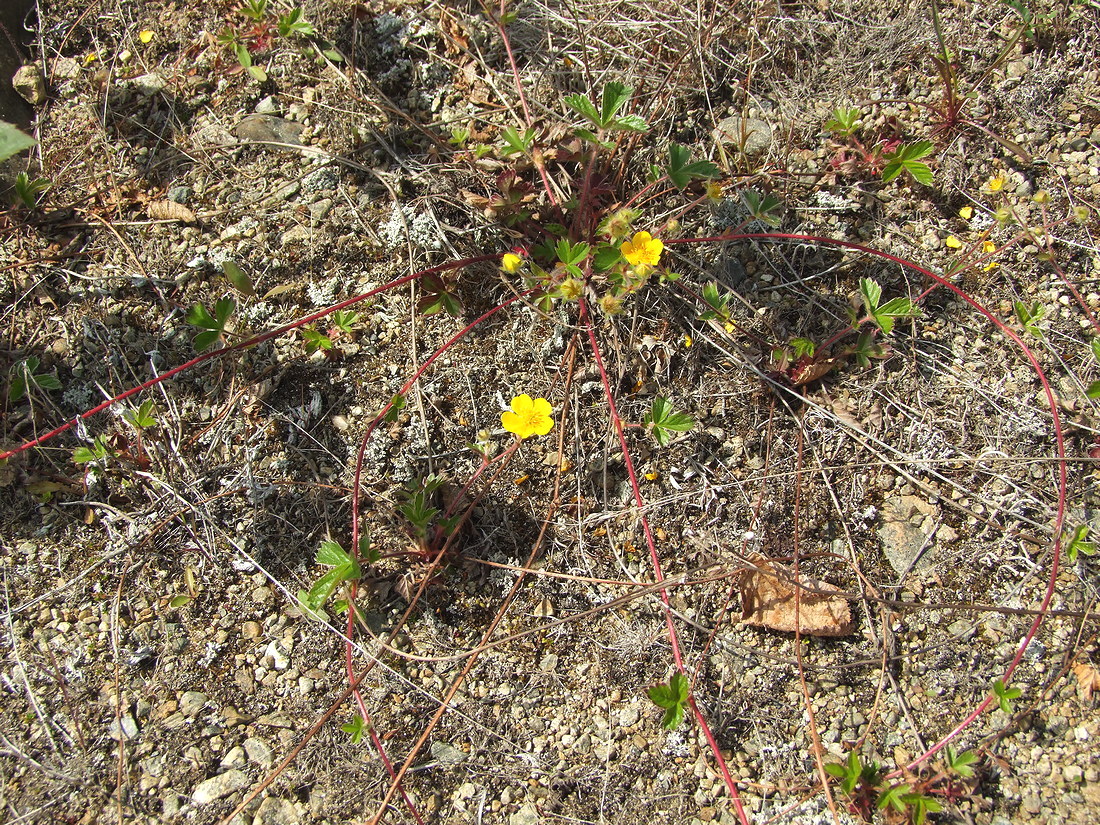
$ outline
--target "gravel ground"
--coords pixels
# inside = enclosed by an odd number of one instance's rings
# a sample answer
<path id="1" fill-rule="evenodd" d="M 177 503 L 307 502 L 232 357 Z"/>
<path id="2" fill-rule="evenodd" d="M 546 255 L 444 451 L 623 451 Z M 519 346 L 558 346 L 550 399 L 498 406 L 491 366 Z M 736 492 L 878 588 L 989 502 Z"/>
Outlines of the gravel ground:
<path id="1" fill-rule="evenodd" d="M 697 424 L 664 448 L 631 429 L 631 451 L 670 588 L 670 606 L 697 701 L 722 750 L 751 822 L 860 822 L 836 785 L 823 794 L 819 766 L 857 753 L 892 770 L 905 767 L 968 717 L 1007 669 L 1041 606 L 1051 573 L 1059 487 L 1052 415 L 1032 364 L 970 305 L 938 290 L 891 336 L 889 353 L 865 367 L 842 357 L 818 380 L 776 388 L 760 340 L 824 339 L 841 328 L 861 277 L 875 278 L 889 295 L 918 295 L 927 285 L 914 270 L 824 245 L 754 242 L 665 247 L 692 290 L 715 278 L 733 293 L 733 334 L 703 320 L 683 293 L 648 289 L 598 331 L 624 419 L 640 422 L 655 395 L 671 397 Z M 371 420 L 424 359 L 465 325 L 511 295 L 490 263 L 468 267 L 458 285 L 464 316 L 418 316 L 422 287 L 395 288 L 359 304 L 355 332 L 310 355 L 296 332 L 199 366 L 147 392 L 157 424 L 136 436 L 122 404 L 0 467 L 4 623 L 0 636 L 0 819 L 10 822 L 222 822 L 255 790 L 236 824 L 370 822 L 390 783 L 375 748 L 340 729 L 353 720 L 341 629 L 303 615 L 296 596 L 322 573 L 313 556 L 327 537 L 347 545 L 356 452 Z M 516 241 L 480 208 L 500 169 L 446 143 L 454 123 L 491 142 L 520 109 L 502 41 L 477 9 L 425 3 L 303 3 L 317 37 L 274 37 L 230 3 L 119 2 L 83 5 L 57 0 L 22 23 L 2 18 L 18 58 L 43 76 L 1 113 L 34 133 L 38 147 L 0 170 L 1 181 L 24 169 L 53 182 L 36 207 L 0 212 L 6 375 L 30 355 L 62 384 L 5 401 L 0 448 L 11 448 L 195 356 L 188 307 L 235 296 L 234 334 L 262 333 L 431 265 L 507 249 Z M 667 731 L 646 690 L 671 678 L 673 656 L 641 524 L 590 350 L 569 348 L 577 318 L 513 307 L 487 320 L 439 360 L 364 452 L 364 522 L 383 557 L 362 580 L 355 662 L 365 706 L 391 760 L 402 763 L 459 674 L 461 683 L 402 784 L 426 822 L 738 822 L 737 812 L 698 723 Z M 940 10 L 971 125 L 935 133 L 940 100 L 930 11 L 847 1 L 680 8 L 674 4 L 521 4 L 510 32 L 531 108 L 547 128 L 566 117 L 562 96 L 617 78 L 633 85 L 656 142 L 637 149 L 646 163 L 673 140 L 720 164 L 722 194 L 682 218 L 681 236 L 708 235 L 747 218 L 739 193 L 747 187 L 781 197 L 780 230 L 867 245 L 945 273 L 990 229 L 997 254 L 955 279 L 972 297 L 1027 338 L 1052 384 L 1067 442 L 1067 527 L 1097 522 L 1097 409 L 1085 391 L 1100 369 L 1090 350 L 1099 303 L 1100 13 L 1093 2 L 1033 3 L 1030 30 L 1003 4 L 951 5 Z M 986 824 L 1095 822 L 1100 816 L 1096 560 L 1083 553 L 1058 571 L 1046 617 L 1010 680 L 1022 692 L 1009 709 L 981 712 L 952 744 L 979 753 L 973 778 L 945 780 L 940 758 L 894 779 L 928 789 L 944 808 L 931 821 Z M 460 483 L 476 472 L 479 431 L 499 450 L 510 443 L 498 415 L 522 391 L 551 399 L 565 433 L 529 440 L 476 506 L 445 564 L 433 572 L 397 516 L 403 486 L 433 471 Z M 795 557 L 814 578 L 844 592 L 852 626 L 834 636 L 795 636 L 746 616 L 743 570 Z M 933 185 L 882 178 L 825 124 L 839 105 L 863 109 L 862 142 L 933 139 Z M 993 220 L 1001 202 L 1053 239 L 1054 263 L 1043 244 Z M 257 79 L 217 37 L 230 26 L 256 46 Z M 464 672 L 468 657 L 518 581 L 490 647 Z M 77 465 L 72 451 L 103 435 L 112 457 Z M 249 274 L 256 294 L 235 292 L 223 273 L 227 260 Z M 1021 327 L 1013 303 L 1044 308 L 1033 336 Z M 384 821 L 415 821 L 398 796 Z M 656 202 L 657 222 L 680 208 Z M 408 597 L 428 578 L 408 620 Z M 518 574 L 537 543 L 535 570 Z"/>

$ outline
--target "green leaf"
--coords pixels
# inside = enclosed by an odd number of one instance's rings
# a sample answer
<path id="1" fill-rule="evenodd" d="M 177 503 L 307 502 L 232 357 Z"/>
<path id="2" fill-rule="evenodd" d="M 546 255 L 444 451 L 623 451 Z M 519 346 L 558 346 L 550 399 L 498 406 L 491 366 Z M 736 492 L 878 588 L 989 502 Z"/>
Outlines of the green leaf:
<path id="1" fill-rule="evenodd" d="M 878 308 L 881 297 L 882 289 L 876 282 L 868 278 L 862 278 L 859 286 L 864 305 L 868 314 L 874 316 Z"/>
<path id="2" fill-rule="evenodd" d="M 947 764 L 950 770 L 964 778 L 972 778 L 975 773 L 971 765 L 978 761 L 978 755 L 970 750 L 957 753 L 951 745 L 947 745 Z"/>
<path id="3" fill-rule="evenodd" d="M 344 59 L 343 55 L 338 51 L 331 49 L 326 49 L 321 52 L 327 59 L 334 63 L 341 63 Z"/>
<path id="4" fill-rule="evenodd" d="M 902 796 L 906 794 L 911 790 L 911 786 L 907 784 L 899 784 L 882 791 L 875 806 L 880 810 L 884 810 L 890 807 L 899 813 L 904 813 L 908 807 L 906 803 L 902 800 Z"/>
<path id="5" fill-rule="evenodd" d="M 0 121 L 0 163 L 14 155 L 35 145 L 37 141 L 17 128 L 12 124 L 5 121 Z"/>
<path id="6" fill-rule="evenodd" d="M 249 296 L 255 295 L 255 289 L 248 275 L 242 271 L 236 263 L 227 259 L 222 264 L 223 272 L 230 283 L 239 291 L 243 294 Z"/>
<path id="7" fill-rule="evenodd" d="M 647 694 L 651 701 L 658 706 L 666 710 L 662 720 L 662 726 L 667 730 L 672 730 L 679 726 L 684 717 L 685 707 L 687 703 L 689 683 L 685 675 L 681 673 L 675 673 L 668 684 L 660 684 L 648 689 Z"/>
<path id="8" fill-rule="evenodd" d="M 340 727 L 341 731 L 350 734 L 352 744 L 358 744 L 362 738 L 367 729 L 363 717 L 356 713 L 351 722 L 345 724 Z"/>
<path id="9" fill-rule="evenodd" d="M 1035 300 L 1030 306 L 1021 301 L 1014 301 L 1013 306 L 1017 319 L 1026 332 L 1037 338 L 1043 338 L 1044 334 L 1039 324 L 1047 308 Z"/>
<path id="10" fill-rule="evenodd" d="M 98 436 L 93 439 L 91 447 L 79 447 L 74 449 L 72 459 L 75 464 L 84 464 L 105 459 L 109 456 L 110 452 L 103 436 Z"/>
<path id="11" fill-rule="evenodd" d="M 352 563 L 351 557 L 344 551 L 339 543 L 331 540 L 326 540 L 321 542 L 315 558 L 316 563 L 324 566 L 337 567 L 344 565 L 348 565 Z"/>
<path id="12" fill-rule="evenodd" d="M 132 426 L 139 430 L 148 429 L 156 425 L 156 421 L 152 414 L 152 410 L 155 403 L 151 400 L 145 400 L 138 408 L 127 411 L 123 413 L 123 418 Z"/>
<path id="13" fill-rule="evenodd" d="M 192 597 L 185 595 L 178 595 L 169 600 L 169 606 L 173 608 L 179 608 L 187 605 L 192 601 Z"/>
<path id="14" fill-rule="evenodd" d="M 1093 355 L 1096 360 L 1100 363 L 1100 337 L 1096 337 L 1098 338 L 1093 338 L 1090 342 L 1090 348 Z"/>
<path id="15" fill-rule="evenodd" d="M 600 244 L 596 249 L 593 259 L 593 265 L 596 270 L 602 271 L 606 271 L 610 269 L 620 262 L 621 258 L 621 252 L 619 247 L 606 244 Z"/>
<path id="16" fill-rule="evenodd" d="M 501 134 L 501 138 L 505 145 L 502 152 L 505 156 L 509 156 L 513 154 L 522 154 L 528 152 L 533 144 L 535 133 L 533 129 L 526 129 L 521 136 L 514 126 L 508 126 Z"/>
<path id="17" fill-rule="evenodd" d="M 602 126 L 600 115 L 592 101 L 585 95 L 581 94 L 574 94 L 564 98 L 565 104 L 576 112 L 590 121 L 592 125 L 598 128 Z"/>
<path id="18" fill-rule="evenodd" d="M 932 173 L 927 164 L 919 162 L 919 158 L 930 155 L 934 148 L 934 144 L 929 141 L 922 141 L 911 144 L 902 144 L 895 151 L 884 156 L 886 163 L 883 168 L 883 183 L 889 182 L 900 175 L 902 171 L 907 171 L 919 182 L 929 186 L 933 181 Z"/>
<path id="19" fill-rule="evenodd" d="M 993 693 L 997 697 L 1000 708 L 1006 713 L 1012 713 L 1012 702 L 1022 695 L 1022 689 L 1014 687 L 1007 687 L 1001 679 L 997 679 L 993 685 Z"/>
<path id="20" fill-rule="evenodd" d="M 746 189 L 741 192 L 741 199 L 750 215 L 754 218 L 775 227 L 779 225 L 781 221 L 779 214 L 782 208 L 782 201 L 771 193 L 762 195 L 751 189 Z"/>
<path id="21" fill-rule="evenodd" d="M 605 125 L 609 124 L 622 107 L 630 98 L 632 90 L 624 84 L 617 82 L 609 82 L 604 87 L 602 95 L 600 118 L 601 124 Z"/>
<path id="22" fill-rule="evenodd" d="M 1088 540 L 1090 529 L 1088 525 L 1080 525 L 1073 532 L 1069 540 L 1065 546 L 1065 553 L 1070 563 L 1076 563 L 1077 558 L 1079 553 L 1087 556 L 1091 556 L 1095 555 L 1097 551 L 1094 543 Z"/>
<path id="23" fill-rule="evenodd" d="M 683 190 L 694 179 L 703 179 L 717 176 L 720 171 L 717 166 L 708 161 L 702 161 L 690 162 L 690 150 L 686 147 L 673 143 L 669 147 L 669 161 L 664 173 L 677 188 Z"/>
<path id="24" fill-rule="evenodd" d="M 894 326 L 895 319 L 901 317 L 916 317 L 921 313 L 908 298 L 897 297 L 883 304 L 874 312 L 873 319 L 884 334 L 890 334 Z"/>
<path id="25" fill-rule="evenodd" d="M 1097 380 L 1090 383 L 1086 390 L 1086 394 L 1089 399 L 1095 400 L 1100 398 L 1100 380 Z"/>
<path id="26" fill-rule="evenodd" d="M 649 130 L 649 126 L 646 120 L 640 116 L 631 114 L 613 119 L 607 126 L 608 129 L 616 131 L 627 131 L 643 133 Z"/>
<path id="27" fill-rule="evenodd" d="M 397 420 L 400 413 L 406 406 L 406 400 L 403 395 L 397 394 L 392 397 L 389 408 L 386 413 L 383 420 L 387 423 L 391 423 Z"/>
<path id="28" fill-rule="evenodd" d="M 846 137 L 851 136 L 859 129 L 859 120 L 862 115 L 861 110 L 857 108 L 839 107 L 833 111 L 831 119 L 825 123 L 825 129 Z"/>
<path id="29" fill-rule="evenodd" d="M 694 425 L 694 421 L 690 416 L 676 411 L 668 400 L 659 396 L 654 398 L 650 411 L 643 420 L 644 425 L 652 430 L 654 437 L 661 446 L 666 446 L 671 442 L 674 432 L 682 432 L 689 431 Z"/>
<path id="30" fill-rule="evenodd" d="M 796 358 L 808 357 L 812 357 L 816 350 L 816 345 L 814 341 L 804 338 L 794 338 L 790 343 L 793 351 Z"/>
<path id="31" fill-rule="evenodd" d="M 666 730 L 675 730 L 682 723 L 685 713 L 685 708 L 681 704 L 677 704 L 668 708 L 662 718 L 662 727 Z"/>
<path id="32" fill-rule="evenodd" d="M 253 78 L 259 82 L 266 82 L 268 78 L 266 71 L 260 65 L 253 65 L 248 67 L 248 72 Z"/>

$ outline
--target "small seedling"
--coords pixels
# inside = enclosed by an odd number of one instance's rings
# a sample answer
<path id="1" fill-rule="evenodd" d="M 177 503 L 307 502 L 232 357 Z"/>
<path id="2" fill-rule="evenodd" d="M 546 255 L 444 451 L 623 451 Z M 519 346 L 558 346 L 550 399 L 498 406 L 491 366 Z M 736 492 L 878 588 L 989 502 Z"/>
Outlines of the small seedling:
<path id="1" fill-rule="evenodd" d="M 255 21 L 260 22 L 266 17 L 267 13 L 268 0 L 246 0 L 238 11 L 243 15 Z"/>
<path id="2" fill-rule="evenodd" d="M 60 381 L 55 374 L 38 374 L 40 360 L 36 357 L 30 356 L 15 364 L 12 369 L 8 392 L 8 401 L 15 402 L 21 400 L 32 387 L 50 391 L 60 390 L 62 386 Z"/>
<path id="3" fill-rule="evenodd" d="M 277 30 L 280 36 L 287 38 L 295 34 L 307 37 L 315 36 L 316 32 L 313 26 L 302 18 L 302 10 L 299 8 L 294 8 L 289 12 L 279 17 L 277 23 Z"/>
<path id="4" fill-rule="evenodd" d="M 1000 709 L 1006 713 L 1012 713 L 1013 708 L 1012 705 L 1013 701 L 1022 695 L 1022 689 L 1015 687 L 1007 687 L 1002 679 L 997 679 L 993 684 L 993 693 L 997 697 Z"/>
<path id="5" fill-rule="evenodd" d="M 105 436 L 96 436 L 93 440 L 91 447 L 79 447 L 74 449 L 72 456 L 73 462 L 77 464 L 86 464 L 99 461 L 103 461 L 110 457 L 114 457 L 115 453 L 108 445 Z"/>
<path id="6" fill-rule="evenodd" d="M 720 320 L 728 325 L 732 323 L 731 312 L 729 307 L 731 295 L 725 292 L 719 292 L 718 282 L 710 281 L 702 288 L 702 298 L 711 309 L 704 311 L 698 316 L 699 320 Z"/>
<path id="7" fill-rule="evenodd" d="M 671 443 L 675 433 L 690 431 L 694 425 L 694 420 L 685 413 L 677 412 L 667 398 L 655 397 L 652 403 L 650 411 L 643 419 L 643 423 L 646 428 L 651 430 L 656 441 L 663 447 Z"/>
<path id="8" fill-rule="evenodd" d="M 337 588 L 345 582 L 356 581 L 362 576 L 362 570 L 358 561 L 343 550 L 340 544 L 334 541 L 326 540 L 321 543 L 314 561 L 319 565 L 332 568 L 317 580 L 309 590 L 299 590 L 298 595 L 299 606 L 303 613 L 314 618 L 322 620 L 328 618 L 324 612 L 324 606 Z M 360 540 L 360 556 L 369 561 L 374 561 L 378 557 L 370 551 L 369 541 L 363 536 Z"/>
<path id="9" fill-rule="evenodd" d="M 355 714 L 351 722 L 340 726 L 341 731 L 351 734 L 351 744 L 358 744 L 367 730 L 365 722 L 361 715 Z"/>
<path id="10" fill-rule="evenodd" d="M 624 84 L 612 81 L 604 86 L 599 109 L 585 94 L 574 94 L 563 99 L 567 106 L 586 119 L 596 131 L 588 129 L 576 129 L 575 133 L 579 138 L 610 149 L 612 145 L 602 140 L 602 133 L 624 131 L 641 133 L 647 131 L 649 127 L 645 120 L 639 116 L 630 114 L 620 115 L 619 112 L 632 95 L 632 89 Z"/>
<path id="11" fill-rule="evenodd" d="M 1026 332 L 1036 338 L 1043 339 L 1044 333 L 1039 325 L 1047 308 L 1037 301 L 1028 305 L 1021 301 L 1014 301 L 1013 308 L 1017 319 Z"/>
<path id="12" fill-rule="evenodd" d="M 681 673 L 675 673 L 671 678 L 669 683 L 656 685 L 647 691 L 648 696 L 657 706 L 665 709 L 661 725 L 666 730 L 675 730 L 683 720 L 688 699 L 688 681 L 685 675 Z"/>
<path id="13" fill-rule="evenodd" d="M 668 148 L 669 158 L 668 163 L 663 172 L 673 184 L 680 190 L 685 189 L 691 181 L 717 177 L 720 172 L 717 166 L 709 161 L 690 161 L 690 150 L 686 147 L 673 143 Z"/>
<path id="14" fill-rule="evenodd" d="M 974 777 L 975 772 L 971 765 L 978 761 L 978 755 L 970 750 L 959 753 L 949 744 L 946 749 L 946 764 L 949 770 L 961 777 L 969 779 Z"/>
<path id="15" fill-rule="evenodd" d="M 26 172 L 19 172 L 15 179 L 14 186 L 16 196 L 27 209 L 33 209 L 37 207 L 39 195 L 52 185 L 48 178 L 29 178 Z"/>
<path id="16" fill-rule="evenodd" d="M 1069 540 L 1065 545 L 1065 551 L 1066 557 L 1071 564 L 1076 562 L 1079 554 L 1087 556 L 1094 556 L 1097 551 L 1095 544 L 1089 540 L 1090 529 L 1088 525 L 1080 525 L 1073 532 Z"/>
<path id="17" fill-rule="evenodd" d="M 188 323 L 201 329 L 205 330 L 194 337 L 193 344 L 196 350 L 200 352 L 207 350 L 217 342 L 224 342 L 229 320 L 236 308 L 236 304 L 231 298 L 222 298 L 215 303 L 213 315 L 201 304 L 196 304 L 189 311 L 186 318 Z"/>
<path id="18" fill-rule="evenodd" d="M 891 299 L 884 304 L 880 304 L 882 289 L 876 282 L 868 278 L 861 278 L 860 283 L 860 297 L 867 313 L 865 320 L 869 320 L 879 327 L 883 334 L 891 334 L 896 318 L 917 317 L 921 312 L 909 299 L 900 297 Z"/>
<path id="19" fill-rule="evenodd" d="M 741 196 L 742 201 L 747 211 L 752 218 L 773 227 L 778 227 L 781 221 L 779 214 L 782 208 L 782 202 L 772 194 L 761 195 L 753 190 L 747 189 L 742 191 Z"/>
<path id="20" fill-rule="evenodd" d="M 942 811 L 942 806 L 937 800 L 918 792 L 914 792 L 909 784 L 898 784 L 883 790 L 878 799 L 876 806 L 879 810 L 892 810 L 899 814 L 908 815 L 913 825 L 923 825 L 927 818 L 927 814 Z"/>
<path id="21" fill-rule="evenodd" d="M 124 420 L 140 432 L 156 426 L 157 422 L 152 413 L 154 402 L 151 400 L 146 400 L 138 407 L 123 413 Z"/>
<path id="22" fill-rule="evenodd" d="M 825 128 L 840 137 L 847 138 L 854 136 L 861 126 L 862 110 L 852 107 L 837 107 L 833 112 L 831 117 L 825 124 Z"/>

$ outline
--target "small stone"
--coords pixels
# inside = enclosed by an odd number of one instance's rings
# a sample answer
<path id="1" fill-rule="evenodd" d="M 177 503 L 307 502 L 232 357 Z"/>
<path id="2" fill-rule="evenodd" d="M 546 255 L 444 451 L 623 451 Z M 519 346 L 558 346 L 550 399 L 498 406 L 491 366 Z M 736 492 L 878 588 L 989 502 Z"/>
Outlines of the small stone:
<path id="1" fill-rule="evenodd" d="M 510 816 L 508 821 L 510 825 L 537 825 L 540 821 L 538 810 L 533 803 L 526 803 L 517 811 Z"/>
<path id="2" fill-rule="evenodd" d="M 731 116 L 719 122 L 713 133 L 716 140 L 747 155 L 753 155 L 765 151 L 772 143 L 772 130 L 766 122 L 755 118 L 745 118 L 738 116 Z"/>
<path id="3" fill-rule="evenodd" d="M 257 143 L 276 144 L 287 144 L 291 146 L 301 146 L 301 135 L 305 127 L 284 119 L 265 114 L 253 114 L 247 116 L 232 129 L 233 133 L 238 139 Z M 273 148 L 286 148 L 278 145 Z"/>
<path id="4" fill-rule="evenodd" d="M 468 757 L 466 753 L 445 742 L 434 742 L 431 746 L 431 753 L 433 758 L 442 765 L 447 766 L 458 764 Z"/>
<path id="5" fill-rule="evenodd" d="M 247 764 L 247 756 L 245 751 L 241 746 L 237 746 L 230 749 L 220 761 L 220 767 L 224 769 L 241 768 Z"/>
<path id="6" fill-rule="evenodd" d="M 274 752 L 271 746 L 264 739 L 257 737 L 252 737 L 244 741 L 243 746 L 247 756 L 250 761 L 266 769 L 271 767 L 274 763 Z"/>
<path id="7" fill-rule="evenodd" d="M 252 639 L 259 638 L 262 634 L 262 627 L 257 621 L 249 621 L 242 624 L 241 636 L 246 639 Z"/>
<path id="8" fill-rule="evenodd" d="M 274 96 L 269 95 L 265 97 L 257 103 L 254 111 L 259 114 L 270 115 L 274 115 L 278 113 L 280 108 Z"/>
<path id="9" fill-rule="evenodd" d="M 1083 770 L 1079 765 L 1071 764 L 1065 765 L 1062 769 L 1062 776 L 1067 783 L 1076 784 L 1081 782 L 1083 778 Z"/>
<path id="10" fill-rule="evenodd" d="M 302 225 L 298 225 L 288 230 L 281 235 L 280 240 L 280 245 L 285 247 L 300 243 L 306 243 L 312 238 L 312 233 L 308 227 Z"/>
<path id="11" fill-rule="evenodd" d="M 1032 793 L 1028 793 L 1022 797 L 1022 805 L 1024 810 L 1031 814 L 1038 814 L 1041 810 L 1041 801 L 1039 795 Z"/>
<path id="12" fill-rule="evenodd" d="M 638 721 L 639 715 L 639 710 L 637 705 L 632 704 L 622 708 L 619 712 L 619 724 L 623 727 L 629 727 L 633 725 Z"/>
<path id="13" fill-rule="evenodd" d="M 545 673 L 552 673 L 557 669 L 559 658 L 557 654 L 548 653 L 540 660 L 539 669 Z"/>
<path id="14" fill-rule="evenodd" d="M 197 691 L 187 691 L 180 696 L 179 703 L 179 709 L 187 718 L 192 718 L 198 715 L 206 705 L 208 698 L 205 694 Z"/>
<path id="15" fill-rule="evenodd" d="M 155 73 L 149 73 L 131 79 L 127 84 L 140 94 L 146 97 L 150 97 L 163 91 L 167 84 L 166 79 Z"/>
<path id="16" fill-rule="evenodd" d="M 138 728 L 136 722 L 130 714 L 124 714 L 120 719 L 112 720 L 109 730 L 111 738 L 118 740 L 122 738 L 129 740 L 134 739 L 138 733 Z"/>
<path id="17" fill-rule="evenodd" d="M 290 658 L 277 641 L 272 641 L 267 647 L 265 651 L 265 657 L 271 657 L 273 664 L 275 670 L 281 672 L 288 669 L 290 662 Z"/>
<path id="18" fill-rule="evenodd" d="M 190 187 L 184 186 L 171 187 L 167 192 L 167 199 L 175 203 L 182 204 L 186 204 L 191 198 L 193 191 Z"/>
<path id="19" fill-rule="evenodd" d="M 199 783 L 192 795 L 192 802 L 197 805 L 205 805 L 222 798 L 248 785 L 249 781 L 248 776 L 241 770 L 230 770 L 222 774 L 205 780 Z"/>
<path id="20" fill-rule="evenodd" d="M 333 206 L 333 200 L 326 198 L 309 205 L 308 209 L 312 220 L 316 221 L 320 221 L 327 217 Z"/>
<path id="21" fill-rule="evenodd" d="M 241 725 L 246 724 L 250 721 L 250 717 L 242 713 L 232 706 L 227 706 L 222 710 L 222 715 L 225 721 L 227 727 L 235 727 Z"/>
<path id="22" fill-rule="evenodd" d="M 52 65 L 52 76 L 56 79 L 73 79 L 79 76 L 81 70 L 79 62 L 72 58 L 66 57 L 62 57 L 55 60 Z"/>
<path id="23" fill-rule="evenodd" d="M 296 807 L 292 802 L 274 797 L 268 797 L 261 804 L 252 820 L 253 825 L 297 825 L 301 818 Z"/>
<path id="24" fill-rule="evenodd" d="M 39 106 L 47 100 L 45 80 L 39 67 L 33 63 L 19 67 L 12 78 L 12 86 L 19 95 L 32 105 Z"/>

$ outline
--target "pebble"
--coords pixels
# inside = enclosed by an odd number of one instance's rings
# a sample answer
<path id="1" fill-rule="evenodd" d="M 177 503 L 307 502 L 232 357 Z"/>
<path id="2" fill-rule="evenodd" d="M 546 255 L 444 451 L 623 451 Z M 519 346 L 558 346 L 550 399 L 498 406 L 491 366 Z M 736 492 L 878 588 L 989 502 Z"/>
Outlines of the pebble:
<path id="1" fill-rule="evenodd" d="M 182 694 L 179 699 L 179 709 L 182 714 L 188 718 L 192 718 L 196 716 L 203 710 L 209 698 L 204 694 L 197 691 L 187 691 Z"/>
<path id="2" fill-rule="evenodd" d="M 228 751 L 219 763 L 221 768 L 225 769 L 238 768 L 244 767 L 247 763 L 247 755 L 244 749 L 239 746 L 235 746 Z"/>
<path id="3" fill-rule="evenodd" d="M 508 821 L 509 825 L 538 825 L 540 818 L 537 807 L 532 803 L 525 803 L 521 808 L 510 816 Z"/>
<path id="4" fill-rule="evenodd" d="M 249 777 L 241 770 L 234 769 L 205 780 L 199 783 L 192 795 L 192 802 L 197 805 L 205 805 L 229 795 L 249 784 Z"/>
<path id="5" fill-rule="evenodd" d="M 28 64 L 19 67 L 12 78 L 11 83 L 17 93 L 32 105 L 38 106 L 45 102 L 47 98 L 45 80 L 40 69 L 37 64 Z"/>
<path id="6" fill-rule="evenodd" d="M 301 135 L 305 127 L 285 119 L 266 114 L 252 114 L 247 116 L 232 129 L 233 135 L 240 140 L 259 143 L 272 144 L 288 144 L 294 146 L 301 146 Z M 286 147 L 275 146 L 271 148 L 287 151 Z"/>
<path id="7" fill-rule="evenodd" d="M 259 638 L 262 634 L 262 627 L 257 621 L 248 621 L 243 624 L 241 634 L 244 639 L 254 639 Z"/>
<path id="8" fill-rule="evenodd" d="M 297 807 L 293 802 L 275 797 L 268 797 L 261 803 L 252 820 L 252 825 L 296 825 L 302 820 Z"/>
<path id="9" fill-rule="evenodd" d="M 264 768 L 270 768 L 274 763 L 274 752 L 271 746 L 263 739 L 259 737 L 249 737 L 243 744 L 244 751 L 250 761 Z"/>

